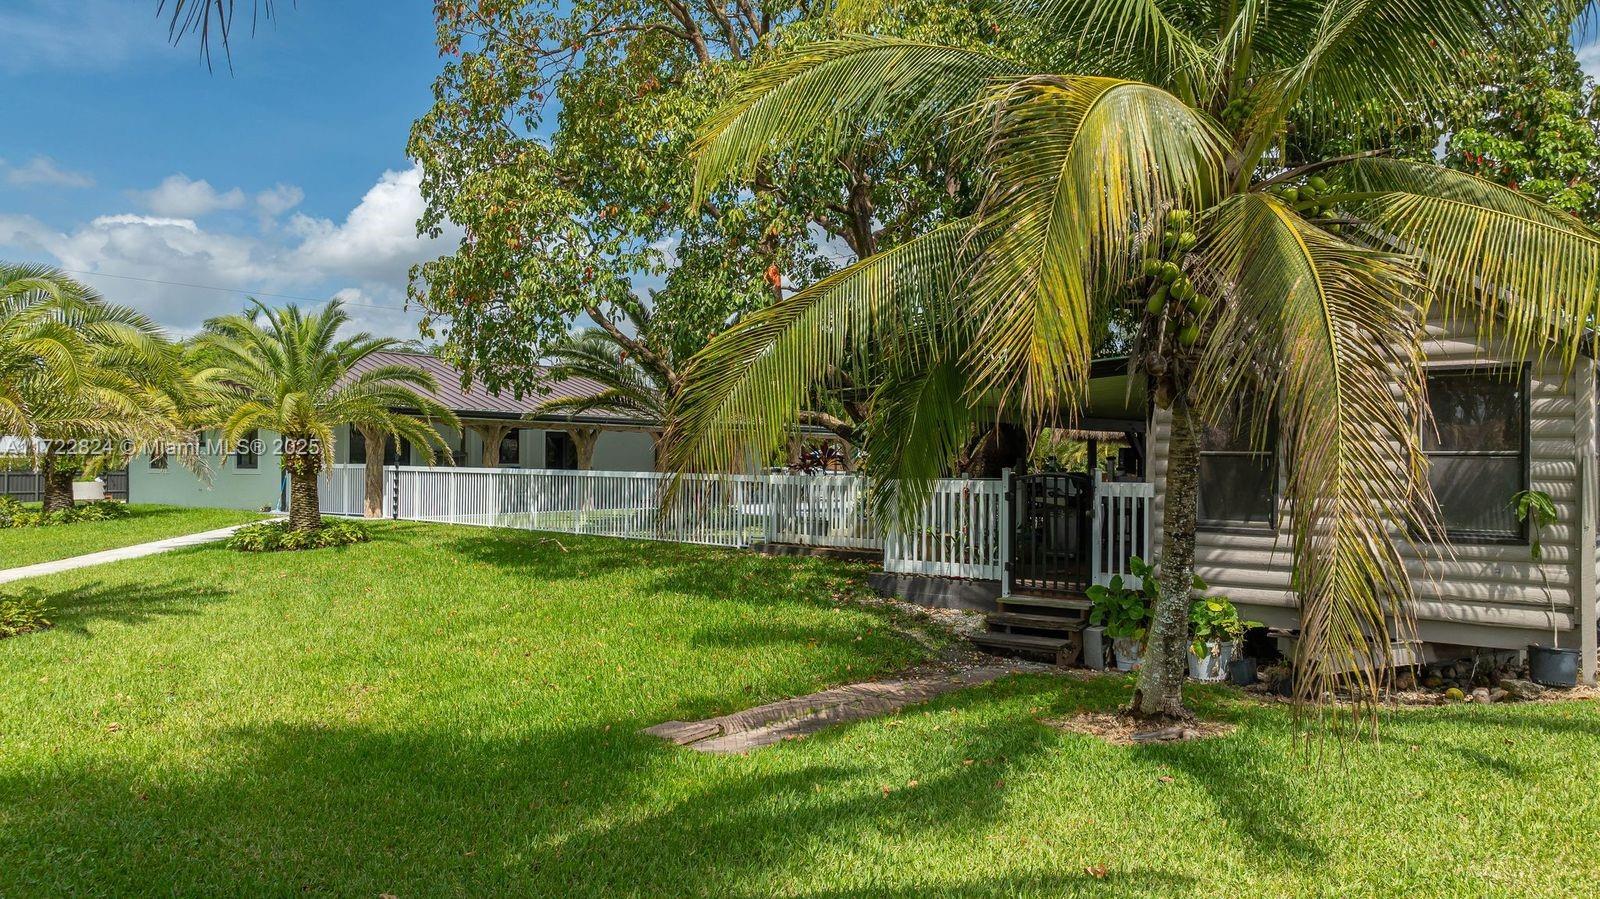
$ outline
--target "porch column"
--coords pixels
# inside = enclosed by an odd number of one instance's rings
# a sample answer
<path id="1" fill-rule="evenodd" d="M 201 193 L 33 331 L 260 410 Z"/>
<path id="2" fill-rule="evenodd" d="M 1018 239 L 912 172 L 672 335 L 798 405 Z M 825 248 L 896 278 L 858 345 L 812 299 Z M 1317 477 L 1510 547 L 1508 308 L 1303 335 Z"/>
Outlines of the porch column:
<path id="1" fill-rule="evenodd" d="M 570 427 L 565 429 L 573 441 L 576 449 L 579 470 L 586 471 L 592 470 L 593 457 L 597 440 L 601 432 L 599 428 Z"/>
<path id="2" fill-rule="evenodd" d="M 1572 581 L 1575 585 L 1576 619 L 1580 645 L 1580 680 L 1587 684 L 1596 684 L 1597 652 L 1597 591 L 1596 574 L 1596 507 L 1600 500 L 1600 486 L 1597 482 L 1597 443 L 1596 430 L 1597 373 L 1595 360 L 1584 360 L 1572 381 L 1576 392 L 1575 443 L 1579 496 L 1576 506 L 1577 524 L 1577 544 L 1573 559 Z"/>
<path id="3" fill-rule="evenodd" d="M 481 468 L 499 468 L 498 454 L 500 445 L 506 436 L 512 429 L 512 425 L 499 423 L 471 423 L 470 428 L 481 436 L 483 443 L 481 455 Z"/>

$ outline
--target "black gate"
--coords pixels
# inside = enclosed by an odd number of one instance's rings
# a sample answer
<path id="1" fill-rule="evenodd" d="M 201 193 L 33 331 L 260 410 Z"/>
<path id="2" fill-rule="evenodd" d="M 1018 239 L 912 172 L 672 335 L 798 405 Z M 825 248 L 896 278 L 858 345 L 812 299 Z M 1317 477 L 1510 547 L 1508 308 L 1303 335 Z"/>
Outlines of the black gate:
<path id="1" fill-rule="evenodd" d="M 1093 503 L 1093 483 L 1090 475 L 1082 473 L 1044 473 L 1014 477 L 1009 505 L 1013 513 L 1010 568 L 1012 591 L 1027 593 L 1075 594 L 1085 591 L 1091 582 L 1091 519 Z"/>

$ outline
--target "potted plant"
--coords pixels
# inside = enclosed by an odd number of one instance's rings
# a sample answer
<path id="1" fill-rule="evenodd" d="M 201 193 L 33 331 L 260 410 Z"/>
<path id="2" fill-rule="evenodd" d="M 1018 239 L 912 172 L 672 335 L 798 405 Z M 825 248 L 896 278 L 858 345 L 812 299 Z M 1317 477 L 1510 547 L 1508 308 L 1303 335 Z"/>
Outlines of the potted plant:
<path id="1" fill-rule="evenodd" d="M 1159 589 L 1155 576 L 1155 568 L 1138 557 L 1132 557 L 1129 561 L 1131 575 L 1128 581 L 1121 575 L 1114 575 L 1108 585 L 1093 585 L 1086 592 L 1093 604 L 1090 616 L 1091 624 L 1104 628 L 1106 635 L 1112 639 L 1116 666 L 1119 671 L 1132 671 L 1142 663 L 1142 650 L 1150 614 L 1150 604 Z M 1136 579 L 1137 586 L 1130 585 L 1131 579 Z"/>
<path id="2" fill-rule="evenodd" d="M 1579 660 L 1579 650 L 1571 648 L 1564 649 L 1559 646 L 1559 630 L 1555 600 L 1549 588 L 1548 577 L 1540 563 L 1542 559 L 1542 528 L 1554 523 L 1559 516 L 1549 493 L 1537 490 L 1522 490 L 1513 496 L 1510 506 L 1519 521 L 1531 525 L 1530 542 L 1530 556 L 1541 576 L 1545 595 L 1550 604 L 1550 618 L 1552 629 L 1552 644 L 1548 647 L 1532 643 L 1527 648 L 1530 678 L 1541 685 L 1559 687 L 1572 687 L 1576 685 Z"/>
<path id="3" fill-rule="evenodd" d="M 1225 596 L 1200 596 L 1191 603 L 1190 614 L 1191 644 L 1189 654 L 1189 674 L 1195 681 L 1218 682 L 1227 679 L 1230 663 L 1246 631 L 1254 627 L 1262 626 L 1260 622 L 1245 620 L 1241 618 L 1235 605 Z M 1203 579 L 1197 574 L 1194 579 L 1194 588 L 1201 591 L 1208 589 Z"/>

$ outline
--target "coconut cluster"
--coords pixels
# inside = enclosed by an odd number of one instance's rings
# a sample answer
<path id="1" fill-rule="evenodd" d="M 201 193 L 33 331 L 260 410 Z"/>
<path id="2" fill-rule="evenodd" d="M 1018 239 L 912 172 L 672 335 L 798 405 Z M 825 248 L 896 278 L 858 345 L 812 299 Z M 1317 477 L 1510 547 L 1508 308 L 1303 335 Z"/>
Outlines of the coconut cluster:
<path id="1" fill-rule="evenodd" d="M 1319 176 L 1312 176 L 1299 186 L 1278 186 L 1271 189 L 1271 193 L 1291 205 L 1308 217 L 1321 217 L 1327 214 L 1333 207 L 1327 196 L 1330 190 L 1328 183 Z"/>
<path id="2" fill-rule="evenodd" d="M 1187 348 L 1196 345 L 1200 335 L 1199 321 L 1214 307 L 1213 299 L 1198 291 L 1181 267 L 1183 260 L 1199 239 L 1192 225 L 1192 213 L 1184 208 L 1167 211 L 1162 239 L 1148 243 L 1142 269 L 1148 294 L 1146 311 L 1153 319 L 1169 314 L 1174 315 L 1178 323 L 1177 338 L 1180 345 Z"/>

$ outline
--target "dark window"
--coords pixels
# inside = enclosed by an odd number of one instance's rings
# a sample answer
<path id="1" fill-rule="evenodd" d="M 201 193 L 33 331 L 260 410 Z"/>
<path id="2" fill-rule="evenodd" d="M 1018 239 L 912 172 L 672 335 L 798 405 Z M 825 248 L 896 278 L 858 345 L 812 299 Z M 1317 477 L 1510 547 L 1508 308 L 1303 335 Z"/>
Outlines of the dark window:
<path id="1" fill-rule="evenodd" d="M 1439 518 L 1449 538 L 1519 541 L 1524 538 L 1524 529 L 1509 506 L 1515 493 L 1527 487 L 1526 453 L 1528 433 L 1527 378 L 1524 367 L 1433 370 L 1427 378 L 1429 416 L 1423 427 L 1422 446 L 1429 459 L 1429 481 L 1438 504 Z"/>
<path id="2" fill-rule="evenodd" d="M 165 446 L 159 446 L 152 450 L 150 455 L 149 468 L 152 470 L 167 470 L 169 462 L 168 452 Z"/>
<path id="3" fill-rule="evenodd" d="M 500 444 L 498 456 L 499 464 L 503 466 L 520 466 L 520 429 L 513 429 L 505 435 Z"/>
<path id="4" fill-rule="evenodd" d="M 1198 524 L 1205 527 L 1271 528 L 1274 524 L 1276 489 L 1275 428 L 1268 427 L 1263 444 L 1254 440 L 1247 414 L 1255 408 L 1253 403 L 1242 400 L 1221 420 L 1201 429 L 1198 504 Z"/>
<path id="5" fill-rule="evenodd" d="M 235 468 L 241 470 L 257 470 L 259 463 L 258 431 L 252 430 L 245 433 L 235 446 L 233 456 Z"/>
<path id="6" fill-rule="evenodd" d="M 545 465 L 546 469 L 575 470 L 579 469 L 577 447 L 569 434 L 563 431 L 546 431 L 545 444 Z"/>
<path id="7" fill-rule="evenodd" d="M 383 465 L 388 466 L 409 464 L 410 448 L 408 441 L 400 440 L 397 448 L 395 439 L 386 438 L 384 444 Z M 351 429 L 349 459 L 350 464 L 364 464 L 367 459 L 367 441 L 359 430 Z"/>
<path id="8" fill-rule="evenodd" d="M 410 465 L 411 452 L 409 441 L 403 439 L 397 440 L 391 437 L 385 439 L 384 466 Z"/>

